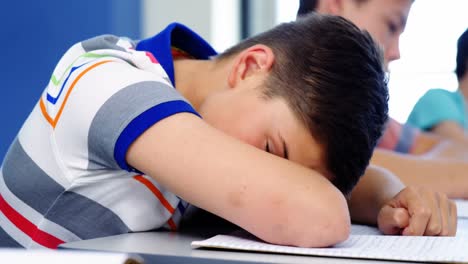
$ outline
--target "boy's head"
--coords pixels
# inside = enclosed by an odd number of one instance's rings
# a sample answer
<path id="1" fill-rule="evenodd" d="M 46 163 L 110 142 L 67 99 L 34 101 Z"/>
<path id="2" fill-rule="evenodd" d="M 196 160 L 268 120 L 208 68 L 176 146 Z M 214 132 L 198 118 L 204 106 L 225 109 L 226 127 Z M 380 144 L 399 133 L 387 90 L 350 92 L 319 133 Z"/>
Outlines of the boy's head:
<path id="1" fill-rule="evenodd" d="M 214 94 L 201 109 L 201 113 L 205 120 L 224 131 L 254 146 L 320 171 L 330 179 L 342 192 L 347 193 L 351 190 L 365 170 L 387 118 L 387 109 L 388 92 L 380 52 L 368 34 L 363 32 L 343 18 L 314 14 L 294 22 L 282 24 L 273 29 L 244 41 L 228 50 L 215 59 L 218 65 L 229 64 L 228 92 Z"/>
<path id="2" fill-rule="evenodd" d="M 459 37 L 457 44 L 457 48 L 456 67 L 456 73 L 458 80 L 462 80 L 466 74 L 466 68 L 468 61 L 468 29 L 466 29 L 463 34 Z"/>
<path id="3" fill-rule="evenodd" d="M 301 0 L 297 15 L 299 17 L 314 11 L 322 13 L 341 16 L 349 20 L 355 24 L 360 28 L 369 32 L 374 39 L 383 47 L 386 68 L 389 62 L 400 58 L 399 43 L 399 38 L 404 30 L 409 12 L 412 4 L 415 0 Z"/>

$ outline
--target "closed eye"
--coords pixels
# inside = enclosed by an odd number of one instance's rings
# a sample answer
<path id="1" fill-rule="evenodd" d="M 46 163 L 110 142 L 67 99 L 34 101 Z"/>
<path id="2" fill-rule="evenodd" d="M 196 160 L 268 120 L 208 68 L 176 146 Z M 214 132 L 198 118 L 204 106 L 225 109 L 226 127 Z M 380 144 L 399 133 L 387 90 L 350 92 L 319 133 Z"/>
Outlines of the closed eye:
<path id="1" fill-rule="evenodd" d="M 395 23 L 391 22 L 388 22 L 388 28 L 391 34 L 393 35 L 397 32 L 398 28 L 398 27 Z"/>

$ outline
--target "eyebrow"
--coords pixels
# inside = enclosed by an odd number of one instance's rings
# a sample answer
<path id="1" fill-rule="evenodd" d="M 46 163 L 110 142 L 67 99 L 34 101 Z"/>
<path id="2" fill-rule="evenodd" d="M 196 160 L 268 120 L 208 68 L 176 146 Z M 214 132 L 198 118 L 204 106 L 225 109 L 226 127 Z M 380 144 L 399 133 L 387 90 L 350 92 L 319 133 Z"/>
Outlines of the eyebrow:
<path id="1" fill-rule="evenodd" d="M 281 134 L 278 134 L 279 137 L 282 142 L 283 146 L 283 154 L 284 158 L 289 159 L 289 154 L 287 146 L 285 141 L 282 137 Z"/>

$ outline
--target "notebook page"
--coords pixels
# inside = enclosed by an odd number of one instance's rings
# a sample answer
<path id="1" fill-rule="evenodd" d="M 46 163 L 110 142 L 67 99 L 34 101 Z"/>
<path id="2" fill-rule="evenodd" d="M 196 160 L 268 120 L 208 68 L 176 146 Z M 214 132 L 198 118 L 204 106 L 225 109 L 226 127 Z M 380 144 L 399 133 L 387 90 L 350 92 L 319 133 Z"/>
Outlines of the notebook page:
<path id="1" fill-rule="evenodd" d="M 454 201 L 456 202 L 457 208 L 458 218 L 468 218 L 468 200 L 464 200 L 458 199 Z"/>
<path id="2" fill-rule="evenodd" d="M 354 224 L 352 224 L 351 229 L 351 234 L 354 235 L 382 235 L 382 234 L 377 227 L 364 225 Z"/>
<path id="3" fill-rule="evenodd" d="M 240 235 L 239 233 L 235 236 L 223 235 L 219 235 L 203 241 L 196 241 L 192 242 L 192 247 L 196 248 L 205 247 L 238 250 L 262 252 L 280 253 L 301 255 L 322 256 L 346 258 L 378 259 L 383 260 L 418 261 L 431 262 L 468 263 L 468 238 L 459 236 L 455 237 L 425 237 L 358 235 L 351 235 L 349 239 L 330 248 L 304 248 L 274 245 L 263 242 L 246 233 Z"/>

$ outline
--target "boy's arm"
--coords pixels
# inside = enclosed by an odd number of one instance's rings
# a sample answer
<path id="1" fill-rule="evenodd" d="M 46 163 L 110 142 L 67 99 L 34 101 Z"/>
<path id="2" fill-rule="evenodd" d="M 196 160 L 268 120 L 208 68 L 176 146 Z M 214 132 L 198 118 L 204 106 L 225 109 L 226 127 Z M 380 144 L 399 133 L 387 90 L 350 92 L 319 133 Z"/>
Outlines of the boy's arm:
<path id="1" fill-rule="evenodd" d="M 349 201 L 350 214 L 353 221 L 368 224 L 377 224 L 380 230 L 385 234 L 422 235 L 454 235 L 456 231 L 457 216 L 455 203 L 449 200 L 445 195 L 430 191 L 420 188 L 406 187 L 396 177 L 384 169 L 373 166 L 370 166 L 351 194 Z"/>
<path id="2" fill-rule="evenodd" d="M 375 166 L 370 165 L 351 193 L 348 200 L 351 218 L 354 221 L 360 223 L 376 225 L 378 213 L 385 204 L 405 188 L 405 185 L 396 177 L 385 169 Z"/>
<path id="3" fill-rule="evenodd" d="M 350 222 L 346 201 L 340 192 L 326 179 L 316 172 L 286 160 L 264 152 L 228 136 L 208 125 L 193 114 L 180 113 L 160 121 L 147 130 L 132 144 L 127 153 L 126 160 L 133 167 L 153 177 L 162 185 L 177 195 L 196 206 L 211 212 L 236 224 L 264 240 L 272 243 L 308 247 L 319 247 L 328 246 L 344 240 L 349 236 Z"/>

